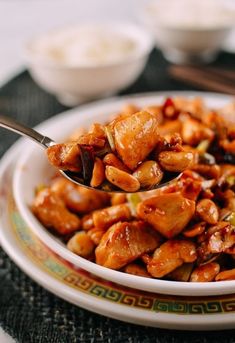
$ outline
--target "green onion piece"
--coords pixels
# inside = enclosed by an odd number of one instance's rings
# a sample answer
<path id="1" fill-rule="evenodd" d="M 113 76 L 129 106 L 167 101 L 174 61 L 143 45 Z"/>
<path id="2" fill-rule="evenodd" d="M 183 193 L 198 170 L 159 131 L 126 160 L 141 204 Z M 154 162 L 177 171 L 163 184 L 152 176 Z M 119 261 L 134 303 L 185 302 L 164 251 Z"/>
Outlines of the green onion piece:
<path id="1" fill-rule="evenodd" d="M 226 181 L 230 187 L 231 187 L 235 185 L 235 175 L 231 175 L 227 177 L 226 180 Z"/>
<path id="2" fill-rule="evenodd" d="M 128 194 L 127 193 L 127 198 L 128 202 L 131 212 L 131 213 L 134 217 L 136 214 L 137 205 L 142 201 L 142 200 L 139 194 L 137 193 L 130 194 L 132 193 Z"/>
<path id="3" fill-rule="evenodd" d="M 233 212 L 226 218 L 226 222 L 227 220 L 231 225 L 235 226 L 235 212 Z"/>
<path id="4" fill-rule="evenodd" d="M 199 156 L 199 163 L 205 164 L 208 165 L 214 165 L 216 162 L 216 160 L 214 156 L 206 152 L 202 153 L 200 153 Z"/>
<path id="5" fill-rule="evenodd" d="M 35 189 L 35 195 L 36 195 L 41 191 L 46 188 L 46 185 L 44 184 L 40 184 L 36 186 Z"/>
<path id="6" fill-rule="evenodd" d="M 111 131 L 109 127 L 105 126 L 104 128 L 106 136 L 112 151 L 115 151 L 115 145 L 113 136 Z"/>
<path id="7" fill-rule="evenodd" d="M 204 140 L 200 142 L 196 148 L 197 151 L 201 153 L 205 153 L 208 149 L 210 145 L 210 141 L 208 140 Z"/>

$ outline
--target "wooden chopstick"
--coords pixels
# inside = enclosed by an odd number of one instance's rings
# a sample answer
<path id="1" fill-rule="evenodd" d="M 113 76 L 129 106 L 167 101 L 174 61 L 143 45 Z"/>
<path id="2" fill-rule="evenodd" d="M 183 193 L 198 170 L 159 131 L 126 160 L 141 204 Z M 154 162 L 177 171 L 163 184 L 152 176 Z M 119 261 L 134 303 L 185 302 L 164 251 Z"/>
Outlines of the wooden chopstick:
<path id="1" fill-rule="evenodd" d="M 210 67 L 183 66 L 174 65 L 169 67 L 168 71 L 171 77 L 184 82 L 189 83 L 203 89 L 208 90 L 226 93 L 228 94 L 235 95 L 235 71 L 223 70 Z"/>

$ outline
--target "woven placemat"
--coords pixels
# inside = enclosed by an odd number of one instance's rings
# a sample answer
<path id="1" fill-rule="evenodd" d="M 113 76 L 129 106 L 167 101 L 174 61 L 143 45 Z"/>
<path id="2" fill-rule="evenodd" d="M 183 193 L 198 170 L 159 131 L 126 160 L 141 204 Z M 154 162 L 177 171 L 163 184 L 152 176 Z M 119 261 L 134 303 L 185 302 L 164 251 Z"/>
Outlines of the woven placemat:
<path id="1" fill-rule="evenodd" d="M 217 332 L 179 332 L 138 326 L 125 323 L 97 315 L 70 304 L 51 294 L 39 286 L 23 273 L 7 256 L 0 247 L 0 326 L 19 342 L 26 343 L 51 343 L 96 342 L 113 343 L 120 342 L 139 343 L 159 342 L 184 343 L 188 342 L 195 343 L 209 343 L 214 342 L 230 343 L 235 342 L 235 331 Z M 55 98 L 41 90 L 33 81 L 26 70 L 0 89 L 0 112 L 13 117 L 28 125 L 33 126 L 54 115 L 67 109 L 55 100 Z M 151 56 L 144 72 L 133 86 L 125 90 L 122 94 L 163 90 L 169 90 L 196 89 L 173 80 L 168 77 L 166 71 L 167 65 L 160 52 L 154 51 Z M 0 144 L 0 157 L 16 139 L 17 136 L 1 129 Z M 234 55 L 223 53 L 215 64 L 223 66 L 235 66 L 235 59 Z"/>

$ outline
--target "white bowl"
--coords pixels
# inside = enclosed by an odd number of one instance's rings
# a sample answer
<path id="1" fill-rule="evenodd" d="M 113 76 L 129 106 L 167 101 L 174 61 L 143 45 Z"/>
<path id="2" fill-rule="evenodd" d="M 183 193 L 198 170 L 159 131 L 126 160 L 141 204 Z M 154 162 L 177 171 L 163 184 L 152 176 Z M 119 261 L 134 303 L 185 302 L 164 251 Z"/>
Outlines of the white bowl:
<path id="1" fill-rule="evenodd" d="M 53 236 L 48 230 L 43 227 L 30 210 L 30 205 L 33 200 L 35 187 L 40 184 L 44 184 L 50 177 L 54 173 L 54 169 L 48 163 L 45 152 L 39 147 L 27 140 L 21 150 L 22 154 L 16 166 L 14 174 L 13 188 L 15 199 L 21 215 L 25 221 L 34 232 L 47 246 L 67 260 L 77 266 L 102 278 L 133 288 L 165 294 L 186 295 L 192 296 L 225 294 L 234 293 L 235 285 L 235 281 L 229 281 L 202 283 L 193 283 L 169 281 L 146 278 L 127 274 L 106 268 L 96 264 L 76 255 L 67 249 L 65 245 Z M 81 107 L 56 116 L 45 122 L 38 127 L 38 131 L 58 141 L 63 140 L 68 135 L 77 127 L 87 127 L 92 123 L 97 121 L 102 122 L 107 120 L 110 116 L 110 114 L 117 113 L 124 104 L 131 103 L 135 103 L 139 106 L 144 106 L 162 102 L 165 97 L 172 96 L 199 96 L 203 97 L 208 105 L 215 108 L 223 106 L 232 100 L 232 97 L 212 93 L 188 92 L 165 92 L 159 93 L 142 95 L 105 100 Z"/>
<path id="2" fill-rule="evenodd" d="M 42 88 L 56 96 L 63 103 L 70 106 L 78 105 L 81 102 L 113 94 L 130 85 L 137 79 L 145 66 L 149 54 L 153 46 L 150 36 L 145 30 L 133 24 L 119 23 L 114 23 L 110 24 L 88 24 L 72 28 L 64 28 L 65 32 L 69 30 L 89 29 L 95 31 L 96 27 L 110 33 L 110 37 L 113 34 L 118 34 L 133 41 L 136 46 L 136 51 L 132 54 L 127 55 L 105 63 L 86 63 L 79 61 L 75 64 L 61 63 L 43 58 L 41 54 L 35 51 L 35 47 L 43 39 L 47 40 L 50 36 L 59 32 L 63 33 L 63 29 L 51 32 L 34 39 L 27 45 L 26 52 L 26 58 L 29 70 L 33 78 Z M 75 48 L 75 57 L 77 52 Z"/>
<path id="3" fill-rule="evenodd" d="M 141 14 L 141 20 L 152 34 L 157 47 L 161 49 L 166 59 L 171 62 L 180 64 L 187 63 L 207 63 L 213 61 L 222 47 L 226 38 L 235 24 L 235 11 L 234 7 L 225 2 L 214 1 L 178 0 L 174 1 L 170 0 L 164 2 L 156 1 L 150 3 L 144 9 Z"/>

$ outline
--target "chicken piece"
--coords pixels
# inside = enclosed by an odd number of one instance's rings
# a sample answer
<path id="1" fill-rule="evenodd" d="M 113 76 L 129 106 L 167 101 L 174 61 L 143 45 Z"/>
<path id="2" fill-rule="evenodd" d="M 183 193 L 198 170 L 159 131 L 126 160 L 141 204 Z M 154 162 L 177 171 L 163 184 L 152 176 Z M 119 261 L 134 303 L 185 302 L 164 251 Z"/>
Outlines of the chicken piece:
<path id="1" fill-rule="evenodd" d="M 32 207 L 32 210 L 35 215 L 42 223 L 42 224 L 48 228 L 52 228 L 60 234 L 65 235 L 73 232 L 79 229 L 80 225 L 80 219 L 76 215 L 69 212 L 65 205 L 64 201 L 61 198 L 48 188 L 45 188 L 39 192 L 34 200 Z"/>
<path id="2" fill-rule="evenodd" d="M 203 117 L 203 116 L 205 113 L 205 105 L 203 99 L 199 97 L 196 97 L 192 99 L 190 99 L 182 97 L 176 97 L 173 99 L 175 107 L 181 112 L 186 112 L 191 113 L 195 116 L 199 118 Z"/>
<path id="3" fill-rule="evenodd" d="M 138 217 L 144 220 L 150 224 L 158 231 L 167 238 L 171 238 L 175 236 L 181 232 L 186 226 L 192 217 L 195 211 L 195 202 L 191 200 L 184 198 L 181 194 L 175 193 L 170 194 L 164 194 L 147 199 L 140 203 L 137 207 L 137 213 Z"/>
<path id="4" fill-rule="evenodd" d="M 89 229 L 87 233 L 88 235 L 94 243 L 96 245 L 98 245 L 100 242 L 102 237 L 106 231 L 105 229 L 102 229 L 94 227 L 95 228 Z"/>
<path id="5" fill-rule="evenodd" d="M 126 165 L 132 170 L 136 169 L 139 163 L 143 161 L 146 158 L 156 145 L 159 140 L 159 135 L 157 129 L 158 125 L 158 121 L 156 117 L 151 114 L 147 112 L 139 112 L 117 122 L 114 127 L 115 146 L 118 153 L 125 165 Z"/>
<path id="6" fill-rule="evenodd" d="M 209 282 L 213 281 L 220 270 L 220 266 L 218 263 L 214 262 L 212 262 L 199 266 L 193 270 L 193 271 L 190 278 L 190 282 Z"/>
<path id="7" fill-rule="evenodd" d="M 97 148 L 101 148 L 104 147 L 105 143 L 105 133 L 103 125 L 102 125 L 98 123 L 94 123 L 88 133 L 85 133 L 77 138 L 77 144 L 86 145 L 90 145 Z"/>
<path id="8" fill-rule="evenodd" d="M 146 253 L 141 256 L 141 260 L 142 260 L 144 264 L 148 264 L 152 258 L 149 254 Z"/>
<path id="9" fill-rule="evenodd" d="M 193 242 L 186 240 L 169 240 L 162 244 L 154 253 L 153 257 L 150 261 L 147 267 L 148 272 L 153 276 L 157 278 L 160 278 L 166 275 L 185 263 L 190 263 L 195 261 L 197 257 L 195 244 Z"/>
<path id="10" fill-rule="evenodd" d="M 182 122 L 182 129 L 181 133 L 184 143 L 194 146 L 198 144 L 203 140 L 208 139 L 206 140 L 212 141 L 215 135 L 213 131 L 205 125 L 194 119 L 190 118 Z"/>
<path id="11" fill-rule="evenodd" d="M 104 126 L 98 123 L 94 123 L 93 125 L 92 123 L 91 130 L 90 128 L 89 133 L 94 134 L 92 135 L 96 137 L 96 138 L 105 139 L 105 131 Z"/>
<path id="12" fill-rule="evenodd" d="M 46 151 L 49 162 L 54 166 L 60 169 L 65 170 L 69 170 L 74 172 L 78 172 L 81 171 L 81 167 L 80 150 L 78 144 L 73 142 L 69 142 L 71 143 L 57 144 L 53 145 L 49 147 L 48 147 Z"/>
<path id="13" fill-rule="evenodd" d="M 96 263 L 105 267 L 117 270 L 138 258 L 145 253 L 150 252 L 154 250 L 159 246 L 160 242 L 160 237 L 155 231 L 148 227 L 145 223 L 141 222 L 125 222 L 121 223 L 119 222 L 110 227 L 107 231 L 102 238 L 100 243 L 95 251 L 96 259 Z"/>
<path id="14" fill-rule="evenodd" d="M 136 263 L 131 263 L 124 267 L 124 272 L 129 274 L 143 277 L 147 277 L 151 278 L 151 276 L 147 271 L 146 267 L 138 264 Z"/>
<path id="15" fill-rule="evenodd" d="M 193 269 L 194 263 L 185 263 L 180 266 L 167 275 L 167 279 L 168 279 L 176 281 L 188 282 Z"/>
<path id="16" fill-rule="evenodd" d="M 105 144 L 105 140 L 104 138 L 100 138 L 96 137 L 93 133 L 87 133 L 87 134 L 80 136 L 77 141 L 77 144 L 84 145 L 92 146 L 95 147 L 99 148 L 103 148 Z"/>
<path id="17" fill-rule="evenodd" d="M 229 222 L 221 221 L 216 224 L 217 225 L 212 226 L 206 231 L 199 236 L 198 237 L 198 242 L 200 244 L 197 250 L 198 254 L 198 263 L 201 264 L 206 262 L 216 260 L 220 253 L 228 253 L 229 249 L 233 247 L 235 243 L 235 231 L 233 226 Z"/>
<path id="18" fill-rule="evenodd" d="M 213 253 L 217 253 L 226 252 L 226 250 L 232 247 L 235 243 L 235 229 L 230 223 L 226 222 L 219 222 L 218 224 L 212 227 L 207 231 L 207 235 L 209 236 L 207 247 L 209 252 L 213 254 Z"/>
<path id="19" fill-rule="evenodd" d="M 235 280 L 235 267 L 234 269 L 228 270 L 223 271 L 218 274 L 217 275 L 215 279 L 217 281 L 233 280 Z"/>
<path id="20" fill-rule="evenodd" d="M 108 194 L 103 193 L 96 191 L 91 190 L 81 187 L 62 177 L 55 179 L 52 184 L 51 189 L 55 193 L 63 199 L 67 207 L 71 210 L 82 214 L 101 208 L 105 206 L 109 203 L 109 198 Z"/>
<path id="21" fill-rule="evenodd" d="M 100 228 L 106 229 L 110 227 L 113 224 L 119 221 L 126 221 L 131 219 L 131 212 L 129 207 L 127 203 L 123 204 L 121 204 L 94 211 L 92 215 L 94 226 Z"/>
<path id="22" fill-rule="evenodd" d="M 186 170 L 181 176 L 179 180 L 177 182 L 177 187 L 176 192 L 181 192 L 182 196 L 188 199 L 196 201 L 202 189 L 202 180 L 200 176 L 199 178 L 196 174 L 189 170 Z"/>
<path id="23" fill-rule="evenodd" d="M 182 124 L 181 121 L 177 120 L 170 120 L 163 123 L 164 124 L 159 125 L 158 130 L 158 131 L 161 136 L 165 136 L 170 135 L 177 133 L 180 133 L 181 131 Z"/>
<path id="24" fill-rule="evenodd" d="M 143 110 L 153 115 L 157 118 L 159 124 L 161 124 L 163 121 L 164 120 L 162 112 L 162 106 L 160 105 L 150 105 L 148 106 L 143 108 Z"/>

